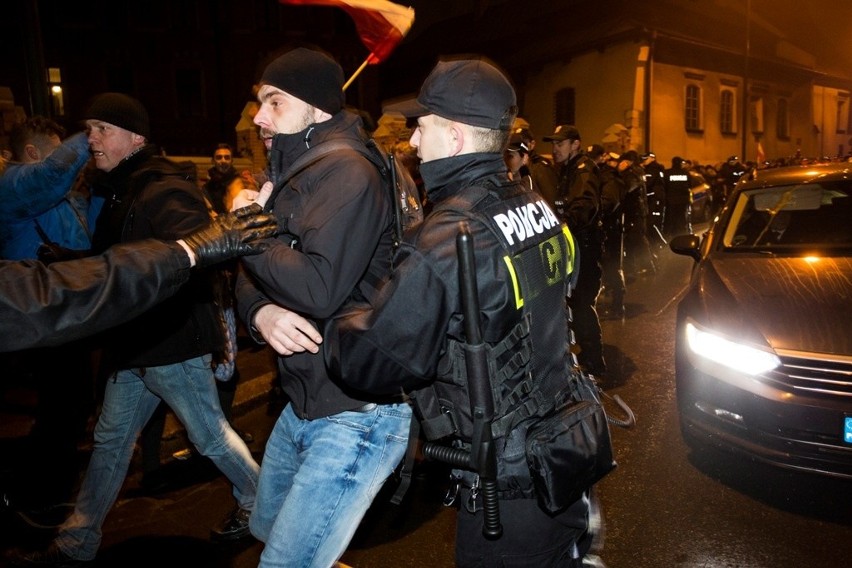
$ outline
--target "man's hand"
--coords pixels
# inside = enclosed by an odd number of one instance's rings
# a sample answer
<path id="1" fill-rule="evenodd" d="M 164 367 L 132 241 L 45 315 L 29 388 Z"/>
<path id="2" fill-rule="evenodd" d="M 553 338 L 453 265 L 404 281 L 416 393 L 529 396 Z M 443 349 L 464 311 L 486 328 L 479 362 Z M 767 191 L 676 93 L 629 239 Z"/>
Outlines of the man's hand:
<path id="1" fill-rule="evenodd" d="M 280 355 L 287 356 L 306 351 L 317 354 L 322 337 L 310 321 L 293 312 L 273 304 L 267 304 L 258 310 L 254 317 L 254 327 L 258 330 L 269 345 Z"/>
<path id="2" fill-rule="evenodd" d="M 189 248 L 198 267 L 206 267 L 235 257 L 256 254 L 265 250 L 266 246 L 261 240 L 274 236 L 278 230 L 277 221 L 273 215 L 261 213 L 261 206 L 253 205 L 233 212 L 217 216 L 208 226 L 182 239 L 183 243 Z"/>
<path id="3" fill-rule="evenodd" d="M 271 195 L 273 187 L 272 182 L 266 181 L 259 191 L 251 189 L 244 189 L 237 193 L 232 203 L 232 211 L 238 210 L 256 204 L 263 208 Z"/>

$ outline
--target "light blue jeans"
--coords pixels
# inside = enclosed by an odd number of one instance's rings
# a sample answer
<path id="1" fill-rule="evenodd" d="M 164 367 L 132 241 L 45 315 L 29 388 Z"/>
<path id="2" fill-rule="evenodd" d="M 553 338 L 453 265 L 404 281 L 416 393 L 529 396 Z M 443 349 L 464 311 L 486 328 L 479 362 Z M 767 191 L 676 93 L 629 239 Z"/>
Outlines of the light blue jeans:
<path id="1" fill-rule="evenodd" d="M 250 521 L 251 534 L 265 543 L 260 568 L 330 568 L 345 551 L 361 520 L 384 483 L 405 454 L 412 409 L 403 403 L 377 406 L 368 412 L 345 412 L 315 420 L 299 420 L 288 403 L 268 439 L 262 464 L 256 506 Z"/>
<path id="2" fill-rule="evenodd" d="M 210 354 L 179 363 L 155 367 L 119 371 L 107 381 L 102 409 L 94 433 L 94 449 L 71 517 L 61 527 L 55 542 L 61 550 L 75 559 L 93 560 L 102 540 L 102 523 L 113 505 L 124 482 L 139 433 L 154 411 L 161 399 L 168 404 L 185 427 L 190 440 L 201 454 L 211 459 L 233 484 L 233 494 L 241 507 L 252 510 L 255 502 L 259 469 L 246 445 L 232 429 L 222 413 L 210 364 Z"/>

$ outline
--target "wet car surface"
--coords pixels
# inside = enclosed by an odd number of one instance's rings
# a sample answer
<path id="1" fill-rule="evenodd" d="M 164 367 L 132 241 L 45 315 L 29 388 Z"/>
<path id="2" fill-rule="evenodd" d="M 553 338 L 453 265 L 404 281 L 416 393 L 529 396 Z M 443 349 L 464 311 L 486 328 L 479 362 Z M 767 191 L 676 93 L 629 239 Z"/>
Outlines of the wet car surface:
<path id="1" fill-rule="evenodd" d="M 690 285 L 678 306 L 675 345 L 677 402 L 684 439 L 693 446 L 710 444 L 782 467 L 852 479 L 852 170 L 847 163 L 825 166 L 760 170 L 736 188 L 719 217 L 702 239 L 693 235 L 676 236 L 670 244 L 673 251 L 695 259 Z"/>

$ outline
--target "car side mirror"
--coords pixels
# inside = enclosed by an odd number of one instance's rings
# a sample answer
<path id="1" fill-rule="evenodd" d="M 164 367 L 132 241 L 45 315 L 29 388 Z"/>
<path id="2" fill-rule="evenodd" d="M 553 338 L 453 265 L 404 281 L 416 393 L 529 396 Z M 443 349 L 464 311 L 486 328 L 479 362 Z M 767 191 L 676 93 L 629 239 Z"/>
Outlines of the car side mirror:
<path id="1" fill-rule="evenodd" d="M 692 257 L 696 261 L 700 261 L 700 237 L 693 234 L 684 234 L 673 237 L 669 244 L 671 250 L 675 253 Z"/>

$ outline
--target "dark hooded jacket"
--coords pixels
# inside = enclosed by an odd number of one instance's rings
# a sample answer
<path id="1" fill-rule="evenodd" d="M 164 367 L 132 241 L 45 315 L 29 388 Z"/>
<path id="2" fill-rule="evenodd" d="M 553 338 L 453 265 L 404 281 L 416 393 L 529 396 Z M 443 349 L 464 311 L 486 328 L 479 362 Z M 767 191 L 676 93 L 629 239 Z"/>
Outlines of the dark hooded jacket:
<path id="1" fill-rule="evenodd" d="M 389 190 L 385 189 L 379 171 L 358 149 L 366 151 L 365 136 L 360 117 L 344 109 L 327 121 L 315 124 L 298 134 L 275 134 L 269 154 L 270 178 L 277 181 L 267 207 L 273 211 L 284 231 L 266 252 L 246 260 L 236 288 L 239 313 L 245 322 L 252 323 L 257 310 L 271 302 L 296 312 L 322 326 L 324 320 L 351 303 L 366 300 L 389 272 L 392 249 L 392 210 Z M 282 388 L 289 398 L 296 414 L 303 419 L 314 419 L 361 407 L 377 398 L 356 393 L 329 377 L 322 355 L 305 352 L 278 359 Z M 309 152 L 317 153 L 324 142 L 342 141 L 352 146 L 323 156 L 288 179 L 287 167 Z M 251 328 L 254 339 L 262 341 L 260 334 Z"/>
<path id="2" fill-rule="evenodd" d="M 93 242 L 94 253 L 100 253 L 115 244 L 151 238 L 166 240 L 180 239 L 210 223 L 210 216 L 200 188 L 174 163 L 160 156 L 154 146 L 147 145 L 108 172 L 100 172 L 93 181 L 93 190 L 106 200 L 97 221 Z M 106 335 L 104 340 L 110 356 L 110 363 L 117 369 L 166 365 L 176 363 L 220 350 L 223 344 L 222 331 L 214 302 L 213 273 L 206 271 L 194 272 L 189 283 L 173 297 Z"/>

